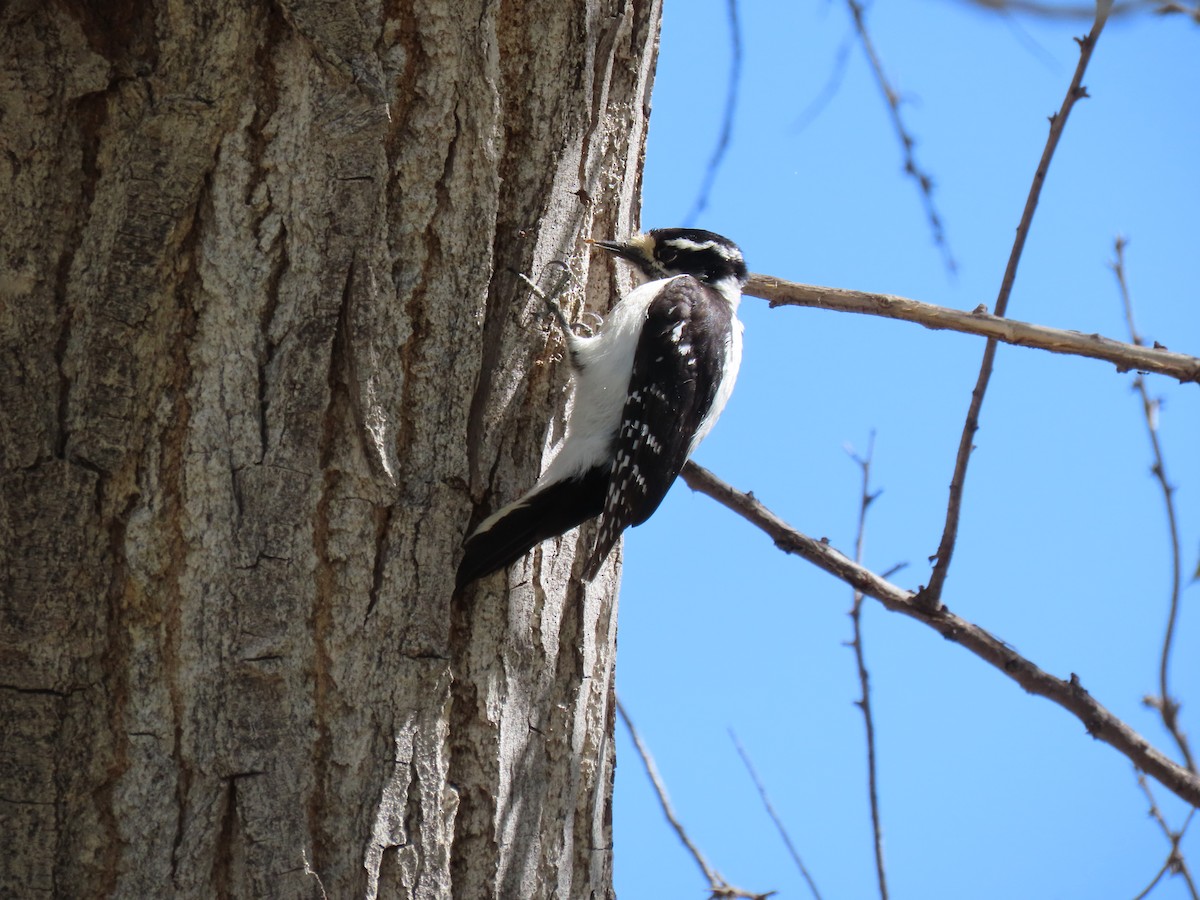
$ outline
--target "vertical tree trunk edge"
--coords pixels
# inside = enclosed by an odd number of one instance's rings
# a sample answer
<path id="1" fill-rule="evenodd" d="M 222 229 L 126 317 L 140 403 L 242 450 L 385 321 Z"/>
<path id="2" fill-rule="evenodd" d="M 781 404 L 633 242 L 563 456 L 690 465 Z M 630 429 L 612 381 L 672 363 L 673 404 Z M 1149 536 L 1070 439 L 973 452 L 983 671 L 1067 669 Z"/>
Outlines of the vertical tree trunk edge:
<path id="1" fill-rule="evenodd" d="M 615 286 L 610 268 L 589 268 L 584 238 L 634 231 L 661 0 L 503 3 L 220 2 L 205 4 L 13 0 L 0 11 L 0 597 L 0 894 L 17 897 L 612 897 L 612 749 L 617 579 L 615 563 L 590 586 L 572 577 L 577 534 L 544 543 L 519 564 L 451 599 L 460 542 L 469 525 L 531 484 L 559 441 L 568 382 L 560 341 L 516 273 L 538 274 L 554 259 L 568 260 L 576 279 L 563 299 L 569 310 L 605 312 Z"/>

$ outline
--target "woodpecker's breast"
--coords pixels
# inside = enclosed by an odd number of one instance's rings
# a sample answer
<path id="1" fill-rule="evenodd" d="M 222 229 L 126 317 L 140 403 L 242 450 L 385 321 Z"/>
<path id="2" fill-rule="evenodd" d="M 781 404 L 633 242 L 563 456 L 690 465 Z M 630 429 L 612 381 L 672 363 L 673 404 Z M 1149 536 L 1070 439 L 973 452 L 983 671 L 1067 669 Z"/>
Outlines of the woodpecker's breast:
<path id="1" fill-rule="evenodd" d="M 606 318 L 599 334 L 588 338 L 571 337 L 575 388 L 564 445 L 539 480 L 539 484 L 547 484 L 565 478 L 580 477 L 594 467 L 608 465 L 614 436 L 619 428 L 633 366 L 633 360 L 649 305 L 669 279 L 661 279 L 638 286 L 614 306 Z"/>

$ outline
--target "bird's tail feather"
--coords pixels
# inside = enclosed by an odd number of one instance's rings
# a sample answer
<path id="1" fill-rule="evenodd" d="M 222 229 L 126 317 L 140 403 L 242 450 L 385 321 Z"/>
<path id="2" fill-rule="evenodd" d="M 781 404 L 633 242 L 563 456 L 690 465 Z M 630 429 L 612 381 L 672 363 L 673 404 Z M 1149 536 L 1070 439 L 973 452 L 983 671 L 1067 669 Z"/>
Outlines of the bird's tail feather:
<path id="1" fill-rule="evenodd" d="M 489 517 L 466 539 L 463 558 L 457 570 L 456 590 L 479 578 L 506 567 L 519 559 L 534 546 L 542 541 L 559 535 L 602 512 L 609 472 L 606 466 L 592 469 L 580 477 L 559 482 L 537 489 Z"/>
<path id="2" fill-rule="evenodd" d="M 590 583 L 595 577 L 623 532 L 619 529 L 613 529 L 602 526 L 595 545 L 592 550 L 582 575 L 583 580 Z"/>

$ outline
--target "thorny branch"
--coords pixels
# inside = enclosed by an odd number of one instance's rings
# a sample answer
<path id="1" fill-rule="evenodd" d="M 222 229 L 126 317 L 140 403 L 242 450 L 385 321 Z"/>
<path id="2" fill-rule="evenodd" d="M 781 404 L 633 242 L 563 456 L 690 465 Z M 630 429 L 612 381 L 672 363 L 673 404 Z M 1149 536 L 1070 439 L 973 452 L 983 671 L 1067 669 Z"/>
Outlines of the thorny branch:
<path id="1" fill-rule="evenodd" d="M 1049 166 L 1071 110 L 1077 100 L 1087 96 L 1082 80 L 1096 43 L 1102 31 L 1112 5 L 1112 0 L 1097 0 L 1095 21 L 1089 34 L 1079 39 L 1080 59 L 1059 112 L 1051 116 L 1049 135 L 1029 192 L 994 309 L 994 316 L 1004 317 L 1020 260 Z M 967 469 L 984 397 L 990 380 L 997 346 L 995 339 L 988 338 L 979 373 L 973 392 L 956 457 L 944 529 L 936 554 L 929 585 L 920 592 L 917 602 L 930 611 L 937 609 L 956 543 Z"/>
<path id="2" fill-rule="evenodd" d="M 1124 343 L 1097 335 L 1057 329 L 992 315 L 982 305 L 970 312 L 943 307 L 898 296 L 789 282 L 767 275 L 753 274 L 743 293 L 768 300 L 772 307 L 791 305 L 873 315 L 916 323 L 933 330 L 949 330 L 982 336 L 1010 344 L 1102 360 L 1114 364 L 1120 372 L 1135 370 L 1165 375 L 1186 382 L 1200 383 L 1200 358 L 1170 351 L 1159 345 L 1148 347 Z"/>
<path id="3" fill-rule="evenodd" d="M 622 703 L 617 698 L 616 705 L 617 712 L 627 728 L 654 788 L 665 816 L 686 848 L 694 858 L 709 886 L 711 900 L 734 900 L 739 897 L 745 900 L 764 900 L 778 892 L 753 893 L 731 885 L 712 867 L 687 834 L 672 807 L 652 756 L 646 748 Z"/>
<path id="4" fill-rule="evenodd" d="M 1159 677 L 1159 697 L 1146 697 L 1146 704 L 1158 710 L 1165 726 L 1176 742 L 1189 769 L 1195 774 L 1197 770 L 1187 739 L 1178 722 L 1179 704 L 1171 694 L 1168 685 L 1169 666 L 1178 617 L 1181 589 L 1181 551 L 1174 499 L 1174 489 L 1167 478 L 1164 458 L 1158 433 L 1158 401 L 1151 397 L 1143 377 L 1139 374 L 1132 385 L 1140 397 L 1154 459 L 1152 471 L 1159 483 L 1164 497 L 1171 549 L 1171 590 L 1168 619 L 1160 660 Z M 1131 341 L 1139 347 L 1145 343 L 1136 328 L 1125 268 L 1124 251 L 1127 241 L 1119 236 L 1115 241 L 1115 258 L 1111 265 L 1118 284 Z"/>
<path id="5" fill-rule="evenodd" d="M 884 858 L 882 830 L 878 796 L 876 753 L 873 716 L 871 710 L 869 673 L 866 667 L 861 625 L 861 616 L 864 593 L 855 587 L 850 615 L 853 625 L 853 639 L 850 644 L 854 653 L 861 690 L 861 699 L 858 704 L 864 716 L 867 748 L 869 796 L 878 887 L 881 900 L 889 900 Z M 857 565 L 862 565 L 865 539 L 865 530 L 868 508 L 878 495 L 870 493 L 870 474 L 874 445 L 874 433 L 872 431 L 865 456 L 851 455 L 861 469 L 862 481 L 854 560 Z"/>
<path id="6" fill-rule="evenodd" d="M 748 771 L 758 791 L 768 813 L 780 834 L 787 848 L 815 899 L 823 900 L 814 881 L 800 857 L 785 826 L 775 810 L 767 792 L 751 760 L 733 730 L 729 728 L 729 733 L 737 751 Z"/>
<path id="7" fill-rule="evenodd" d="M 877 82 L 886 102 L 893 125 L 902 148 L 904 159 L 904 172 L 915 180 L 918 186 L 935 245 L 941 250 L 946 267 L 952 273 L 956 271 L 957 266 L 948 246 L 942 222 L 933 202 L 933 182 L 931 176 L 917 165 L 914 152 L 915 140 L 908 131 L 900 113 L 900 95 L 891 85 L 884 73 L 882 63 L 866 29 L 863 5 L 857 0 L 846 0 L 857 32 Z"/>
<path id="8" fill-rule="evenodd" d="M 824 541 L 818 541 L 799 532 L 772 513 L 751 494 L 738 491 L 695 463 L 688 462 L 680 475 L 692 489 L 710 496 L 767 533 L 779 549 L 799 556 L 882 603 L 888 609 L 920 621 L 954 643 L 959 644 L 1011 678 L 1029 692 L 1047 698 L 1077 716 L 1089 734 L 1114 748 L 1190 805 L 1200 807 L 1200 776 L 1177 764 L 1091 696 L 1074 673 L 1064 680 L 1048 673 L 985 630 L 940 606 L 932 609 L 919 603 L 917 594 L 894 585 L 881 576 L 857 564 Z"/>

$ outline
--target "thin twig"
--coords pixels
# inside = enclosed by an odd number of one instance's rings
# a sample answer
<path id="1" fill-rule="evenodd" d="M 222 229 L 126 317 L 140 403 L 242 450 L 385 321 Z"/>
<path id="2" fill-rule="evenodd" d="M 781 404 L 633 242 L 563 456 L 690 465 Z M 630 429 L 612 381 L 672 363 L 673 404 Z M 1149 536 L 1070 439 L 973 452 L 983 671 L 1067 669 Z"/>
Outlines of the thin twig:
<path id="1" fill-rule="evenodd" d="M 1043 2 L 1039 0 L 972 0 L 976 5 L 995 12 L 1024 14 L 1049 19 L 1071 19 L 1088 20 L 1095 16 L 1095 5 L 1091 3 L 1072 4 Z M 1152 5 L 1148 0 L 1131 0 L 1133 1 L 1113 4 L 1110 16 L 1127 14 Z"/>
<path id="2" fill-rule="evenodd" d="M 1200 4 L 1196 3 L 1168 2 L 1157 2 L 1155 5 L 1155 12 L 1162 15 L 1177 14 L 1182 14 L 1192 19 L 1194 23 L 1200 24 Z"/>
<path id="3" fill-rule="evenodd" d="M 877 82 L 886 102 L 893 125 L 902 148 L 904 160 L 904 172 L 915 180 L 918 186 L 922 202 L 931 230 L 934 242 L 942 253 L 945 265 L 950 273 L 956 272 L 957 267 L 945 236 L 943 225 L 933 201 L 933 181 L 930 175 L 918 166 L 914 154 L 915 140 L 906 127 L 900 112 L 900 95 L 890 84 L 883 69 L 882 63 L 867 31 L 863 6 L 858 0 L 846 0 L 857 32 Z"/>
<path id="4" fill-rule="evenodd" d="M 996 317 L 1005 316 L 1018 266 L 1049 166 L 1071 110 L 1078 99 L 1087 96 L 1082 79 L 1111 7 L 1111 0 L 1097 0 L 1095 21 L 1089 34 L 1079 39 L 1080 59 L 1058 114 L 1051 115 L 1049 135 L 1029 192 L 994 309 Z M 920 592 L 919 603 L 932 610 L 938 606 L 956 542 L 967 468 L 984 398 L 991 376 L 997 346 L 995 339 L 988 339 L 961 437 L 952 478 L 945 524 L 928 587 Z"/>
<path id="5" fill-rule="evenodd" d="M 1151 397 L 1143 377 L 1139 374 L 1132 385 L 1139 394 L 1150 440 L 1154 460 L 1152 470 L 1162 490 L 1165 505 L 1171 549 L 1171 589 L 1168 618 L 1160 660 L 1159 675 L 1160 694 L 1157 698 L 1148 697 L 1145 702 L 1158 710 L 1165 726 L 1176 742 L 1189 769 L 1194 772 L 1198 771 L 1187 740 L 1178 721 L 1179 704 L 1170 693 L 1168 685 L 1169 666 L 1178 616 L 1181 590 L 1181 551 L 1174 499 L 1174 489 L 1167 478 L 1164 457 L 1158 433 L 1158 401 Z M 1143 346 L 1144 342 L 1136 327 L 1125 267 L 1124 252 L 1127 241 L 1119 236 L 1114 243 L 1115 258 L 1111 265 L 1117 281 L 1130 338 L 1134 345 Z"/>
<path id="6" fill-rule="evenodd" d="M 731 63 L 722 123 L 717 142 L 705 173 L 704 179 L 692 208 L 684 219 L 686 225 L 692 224 L 707 207 L 711 190 L 729 147 L 737 105 L 742 65 L 742 43 L 737 0 L 727 0 L 731 47 Z"/>
<path id="7" fill-rule="evenodd" d="M 1145 900 L 1171 868 L 1173 861 L 1170 855 L 1160 869 L 1148 885 L 1132 899 L 1134 900 Z"/>
<path id="8" fill-rule="evenodd" d="M 867 748 L 869 795 L 878 886 L 881 900 L 889 900 L 884 859 L 882 830 L 878 796 L 878 786 L 874 725 L 870 698 L 869 673 L 866 667 L 861 625 L 861 612 L 865 594 L 855 588 L 850 616 L 853 624 L 853 639 L 850 645 L 854 652 L 861 690 L 861 699 L 858 704 L 864 716 Z M 875 435 L 873 430 L 870 435 L 867 452 L 864 458 L 851 454 L 861 470 L 862 481 L 854 560 L 860 567 L 863 563 L 866 519 L 869 506 L 879 496 L 870 492 L 870 474 Z"/>
<path id="9" fill-rule="evenodd" d="M 983 305 L 970 312 L 943 307 L 893 295 L 811 285 L 787 281 L 766 275 L 753 274 L 743 293 L 768 300 L 772 307 L 788 305 L 871 315 L 916 323 L 932 330 L 949 330 L 986 337 L 1010 344 L 1111 362 L 1119 372 L 1134 370 L 1151 372 L 1175 378 L 1182 382 L 1200 383 L 1200 358 L 1170 351 L 1161 346 L 1141 347 L 1093 334 L 1062 330 L 991 315 Z"/>
<path id="10" fill-rule="evenodd" d="M 1183 876 L 1193 900 L 1200 900 L 1195 882 L 1180 850 L 1180 845 L 1195 813 L 1195 808 L 1189 811 L 1182 827 L 1177 831 L 1171 829 L 1157 805 L 1152 791 L 1143 774 L 1138 772 L 1137 780 L 1149 804 L 1149 814 L 1157 823 L 1172 847 L 1164 866 L 1164 870 Z M 1147 893 L 1162 876 L 1161 872 L 1143 894 Z"/>
<path id="11" fill-rule="evenodd" d="M 980 627 L 950 612 L 943 605 L 933 610 L 919 604 L 915 593 L 901 588 L 856 563 L 826 543 L 804 535 L 773 514 L 751 494 L 738 491 L 695 463 L 688 462 L 680 475 L 692 489 L 708 495 L 762 529 L 783 552 L 795 554 L 881 602 L 888 609 L 920 621 L 998 669 L 1029 692 L 1047 698 L 1077 716 L 1092 737 L 1107 743 L 1190 805 L 1200 807 L 1200 778 L 1149 744 L 1147 740 L 1092 697 L 1074 673 L 1066 680 L 1055 677 L 1014 651 L 1012 647 Z"/>
<path id="12" fill-rule="evenodd" d="M 782 838 L 787 848 L 813 895 L 816 900 L 822 900 L 820 893 L 794 845 L 786 828 L 775 810 L 764 785 L 747 753 L 732 728 L 729 728 L 729 734 L 760 795 L 766 809 Z"/>
<path id="13" fill-rule="evenodd" d="M 747 900 L 764 900 L 778 892 L 754 893 L 732 886 L 709 863 L 687 834 L 671 805 L 663 782 L 652 757 L 642 740 L 619 698 L 615 701 L 617 711 L 628 730 L 654 788 L 666 818 L 687 850 L 691 853 L 708 884 L 711 898 L 743 898 Z"/>
<path id="14" fill-rule="evenodd" d="M 841 87 L 847 67 L 849 52 L 853 45 L 853 34 L 847 34 L 835 52 L 829 75 L 821 89 L 799 114 L 792 126 L 794 133 L 800 133 L 819 117 Z"/>
<path id="15" fill-rule="evenodd" d="M 1183 877 L 1193 900 L 1200 900 L 1200 891 L 1197 887 L 1197 884 L 1180 852 L 1176 849 L 1171 860 L 1173 866 L 1177 867 L 1178 871 Z M 1179 836 L 1182 837 L 1182 829 Z"/>

